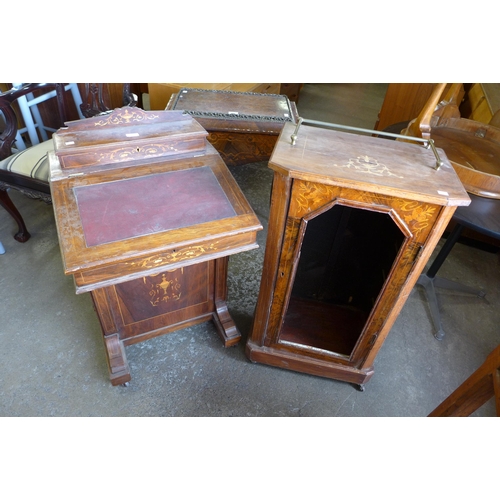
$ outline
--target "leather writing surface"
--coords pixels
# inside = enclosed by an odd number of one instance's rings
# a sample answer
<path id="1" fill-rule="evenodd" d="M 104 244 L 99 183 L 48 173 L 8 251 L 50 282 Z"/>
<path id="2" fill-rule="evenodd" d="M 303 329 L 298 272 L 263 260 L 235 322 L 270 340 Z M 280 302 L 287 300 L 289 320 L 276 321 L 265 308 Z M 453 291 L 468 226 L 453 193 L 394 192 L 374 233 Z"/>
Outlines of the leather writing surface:
<path id="1" fill-rule="evenodd" d="M 93 185 L 81 186 L 74 189 L 87 246 L 93 246 L 190 226 L 235 216 L 235 212 L 227 197 L 210 167 L 200 167 L 163 173 Z"/>

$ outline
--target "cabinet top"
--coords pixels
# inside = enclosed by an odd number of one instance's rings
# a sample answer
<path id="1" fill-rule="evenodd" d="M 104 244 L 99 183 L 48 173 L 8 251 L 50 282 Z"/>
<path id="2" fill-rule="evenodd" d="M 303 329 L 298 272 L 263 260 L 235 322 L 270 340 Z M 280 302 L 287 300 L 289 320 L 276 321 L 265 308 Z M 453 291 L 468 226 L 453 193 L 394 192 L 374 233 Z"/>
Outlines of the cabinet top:
<path id="1" fill-rule="evenodd" d="M 415 144 L 303 125 L 300 127 L 295 144 L 292 145 L 291 137 L 295 130 L 294 124 L 285 124 L 269 162 L 269 167 L 289 177 L 388 195 L 446 206 L 468 205 L 470 200 L 461 182 L 443 150 L 438 149 L 443 164 L 439 170 L 435 170 L 436 158 L 432 151 L 419 144 Z"/>

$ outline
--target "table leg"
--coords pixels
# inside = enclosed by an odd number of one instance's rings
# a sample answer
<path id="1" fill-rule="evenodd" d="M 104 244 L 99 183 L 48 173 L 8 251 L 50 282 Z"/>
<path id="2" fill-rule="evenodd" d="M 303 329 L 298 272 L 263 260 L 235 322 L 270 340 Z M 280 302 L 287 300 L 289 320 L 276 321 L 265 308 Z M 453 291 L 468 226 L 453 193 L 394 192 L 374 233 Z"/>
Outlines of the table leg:
<path id="1" fill-rule="evenodd" d="M 125 350 L 123 343 L 120 339 L 118 333 L 110 335 L 105 335 L 104 340 L 111 383 L 115 386 L 118 385 L 127 384 L 131 379 L 130 371 L 126 357 Z"/>
<path id="2" fill-rule="evenodd" d="M 215 260 L 215 290 L 213 320 L 220 338 L 223 340 L 225 347 L 229 347 L 238 343 L 241 339 L 241 334 L 237 328 L 228 310 L 227 303 L 227 285 L 228 263 L 228 257 L 224 257 Z"/>
<path id="3" fill-rule="evenodd" d="M 114 386 L 128 383 L 131 379 L 131 374 L 126 357 L 124 344 L 120 337 L 107 297 L 105 289 L 98 289 L 91 292 L 91 296 L 100 322 L 104 340 L 105 350 L 110 378 L 111 382 Z"/>

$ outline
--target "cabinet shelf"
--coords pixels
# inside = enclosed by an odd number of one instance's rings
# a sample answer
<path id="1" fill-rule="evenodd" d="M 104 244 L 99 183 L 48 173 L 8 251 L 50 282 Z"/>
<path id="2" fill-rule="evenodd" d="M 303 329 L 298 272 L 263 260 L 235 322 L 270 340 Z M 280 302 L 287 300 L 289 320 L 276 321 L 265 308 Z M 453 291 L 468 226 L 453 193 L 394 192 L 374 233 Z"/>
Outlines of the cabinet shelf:
<path id="1" fill-rule="evenodd" d="M 280 335 L 280 341 L 311 348 L 347 356 L 351 354 L 366 322 L 368 315 L 361 310 L 297 298 L 292 298 L 289 303 L 284 322 Z"/>

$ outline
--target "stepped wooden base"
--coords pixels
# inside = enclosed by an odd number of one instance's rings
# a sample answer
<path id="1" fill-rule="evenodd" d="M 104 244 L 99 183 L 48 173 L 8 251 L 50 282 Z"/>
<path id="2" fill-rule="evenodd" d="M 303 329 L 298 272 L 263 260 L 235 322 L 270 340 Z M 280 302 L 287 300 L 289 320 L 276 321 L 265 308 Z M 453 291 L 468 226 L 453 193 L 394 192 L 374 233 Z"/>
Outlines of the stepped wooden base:
<path id="1" fill-rule="evenodd" d="M 342 381 L 358 385 L 362 385 L 369 381 L 374 372 L 373 368 L 358 369 L 347 365 L 337 364 L 319 359 L 315 359 L 308 355 L 303 355 L 271 347 L 259 346 L 250 340 L 246 346 L 246 355 L 252 361 L 290 370 Z"/>

